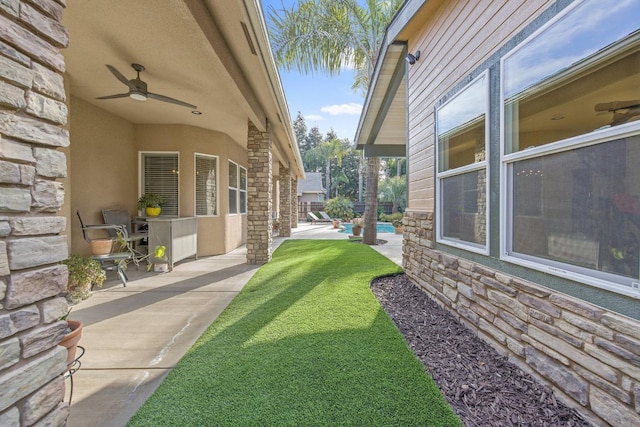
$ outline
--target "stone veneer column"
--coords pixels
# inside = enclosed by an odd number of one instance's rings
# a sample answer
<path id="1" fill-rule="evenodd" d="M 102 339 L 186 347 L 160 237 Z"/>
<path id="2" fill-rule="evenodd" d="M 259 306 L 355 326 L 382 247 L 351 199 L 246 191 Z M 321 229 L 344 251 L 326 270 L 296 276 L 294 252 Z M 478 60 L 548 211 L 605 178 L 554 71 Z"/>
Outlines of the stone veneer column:
<path id="1" fill-rule="evenodd" d="M 281 237 L 291 237 L 291 181 L 290 170 L 280 163 L 279 173 L 280 193 L 279 207 L 280 219 L 279 232 Z"/>
<path id="2" fill-rule="evenodd" d="M 260 265 L 270 261 L 272 253 L 272 203 L 273 197 L 272 174 L 272 145 L 270 135 L 270 126 L 265 133 L 260 131 L 249 121 L 247 146 L 248 152 L 247 204 L 247 220 L 248 224 L 247 235 L 247 263 Z"/>
<path id="3" fill-rule="evenodd" d="M 68 46 L 68 34 L 62 23 L 63 1 L 0 1 L 0 342 L 0 426 L 39 425 L 59 426 L 64 424 L 69 412 L 69 405 L 63 401 L 65 384 L 62 374 L 66 369 L 66 349 L 57 345 L 64 336 L 67 322 L 58 320 L 69 310 L 64 295 L 67 290 L 67 267 L 58 263 L 68 257 L 67 238 L 62 234 L 66 227 L 66 218 L 58 215 L 64 200 L 64 188 L 59 180 L 67 175 L 66 157 L 58 148 L 70 146 L 69 132 L 66 128 L 68 110 L 64 84 L 65 61 L 60 49 Z"/>
<path id="4" fill-rule="evenodd" d="M 297 181 L 296 177 L 291 177 L 291 228 L 298 228 L 298 210 L 297 189 Z"/>

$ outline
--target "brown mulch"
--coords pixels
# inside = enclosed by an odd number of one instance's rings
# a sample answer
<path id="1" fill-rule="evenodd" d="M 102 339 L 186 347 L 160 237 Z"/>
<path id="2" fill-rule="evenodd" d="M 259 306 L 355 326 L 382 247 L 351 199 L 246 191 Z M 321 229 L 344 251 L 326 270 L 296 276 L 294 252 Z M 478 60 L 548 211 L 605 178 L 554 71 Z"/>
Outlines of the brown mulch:
<path id="1" fill-rule="evenodd" d="M 500 355 L 489 345 L 477 337 L 451 314 L 433 301 L 404 275 L 403 274 L 375 279 L 370 287 L 382 306 L 404 336 L 407 343 L 417 356 L 436 383 L 451 406 L 466 426 L 590 426 L 576 412 L 556 399 L 549 387 L 543 385 Z"/>

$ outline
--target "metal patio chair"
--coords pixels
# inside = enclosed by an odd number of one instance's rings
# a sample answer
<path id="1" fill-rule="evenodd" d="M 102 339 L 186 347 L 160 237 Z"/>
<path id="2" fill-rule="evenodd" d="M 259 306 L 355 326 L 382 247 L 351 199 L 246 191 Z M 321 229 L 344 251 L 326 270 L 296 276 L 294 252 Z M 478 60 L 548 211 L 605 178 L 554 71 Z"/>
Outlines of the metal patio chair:
<path id="1" fill-rule="evenodd" d="M 125 288 L 128 280 L 125 269 L 127 261 L 133 259 L 133 254 L 129 251 L 124 252 L 111 252 L 105 255 L 92 255 L 92 258 L 99 262 L 102 268 L 106 271 L 115 269 L 120 280 Z M 126 240 L 128 237 L 127 231 L 124 226 L 116 224 L 103 224 L 89 225 L 85 224 L 79 211 L 76 212 L 80 223 L 84 239 L 91 245 L 92 240 L 101 239 L 105 237 L 95 237 L 97 233 L 102 232 L 102 233 L 112 231 L 116 234 L 119 232 Z"/>

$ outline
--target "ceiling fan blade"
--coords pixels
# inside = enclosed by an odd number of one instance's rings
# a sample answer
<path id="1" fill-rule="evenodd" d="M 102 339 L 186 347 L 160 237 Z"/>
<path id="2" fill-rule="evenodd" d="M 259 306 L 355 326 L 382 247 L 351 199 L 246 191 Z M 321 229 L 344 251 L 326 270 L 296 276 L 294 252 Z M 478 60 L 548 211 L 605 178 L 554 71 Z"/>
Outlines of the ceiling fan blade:
<path id="1" fill-rule="evenodd" d="M 135 90 L 136 88 L 127 78 L 114 67 L 112 65 L 106 64 L 106 66 L 116 78 L 132 90 Z"/>
<path id="2" fill-rule="evenodd" d="M 109 95 L 107 96 L 98 97 L 95 99 L 111 99 L 120 98 L 129 97 L 129 93 L 124 93 L 122 94 Z"/>
<path id="3" fill-rule="evenodd" d="M 165 96 L 149 92 L 147 92 L 147 96 L 150 98 L 182 106 L 196 110 L 197 108 L 196 106 L 179 100 Z"/>

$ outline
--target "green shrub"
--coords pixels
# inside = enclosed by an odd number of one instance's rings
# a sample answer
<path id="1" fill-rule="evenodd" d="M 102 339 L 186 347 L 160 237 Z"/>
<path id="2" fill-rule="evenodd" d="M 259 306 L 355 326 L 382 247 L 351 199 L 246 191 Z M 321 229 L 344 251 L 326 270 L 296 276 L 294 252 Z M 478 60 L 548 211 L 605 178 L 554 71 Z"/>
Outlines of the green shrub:
<path id="1" fill-rule="evenodd" d="M 338 218 L 344 221 L 349 221 L 354 215 L 353 208 L 353 204 L 350 199 L 343 196 L 338 196 L 324 203 L 324 207 L 327 214 L 333 218 Z"/>
<path id="2" fill-rule="evenodd" d="M 395 212 L 397 213 L 387 214 L 381 214 L 380 216 L 380 220 L 384 222 L 390 222 L 395 226 L 397 226 L 402 225 L 403 213 L 399 212 Z"/>
<path id="3" fill-rule="evenodd" d="M 76 304 L 90 296 L 90 291 L 93 285 L 101 287 L 106 279 L 106 274 L 99 262 L 89 257 L 85 257 L 77 255 L 72 255 L 67 259 L 61 263 L 67 265 L 68 271 L 68 291 L 67 298 L 71 304 Z"/>

